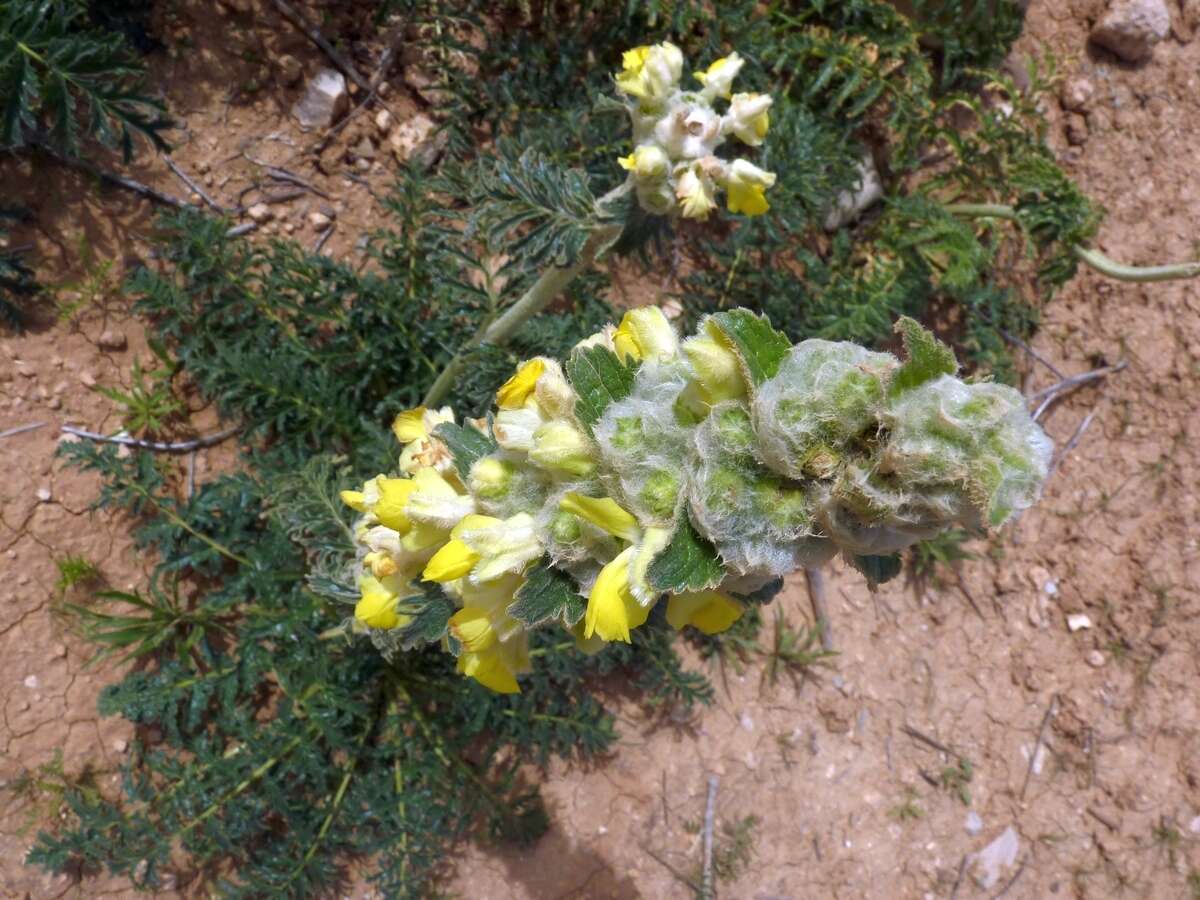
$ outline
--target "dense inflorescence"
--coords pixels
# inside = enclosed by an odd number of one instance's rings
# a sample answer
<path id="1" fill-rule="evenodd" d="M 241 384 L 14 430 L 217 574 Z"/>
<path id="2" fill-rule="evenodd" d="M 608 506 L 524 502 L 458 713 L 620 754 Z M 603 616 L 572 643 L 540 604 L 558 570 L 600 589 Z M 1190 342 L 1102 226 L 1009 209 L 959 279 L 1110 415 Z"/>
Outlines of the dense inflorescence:
<path id="1" fill-rule="evenodd" d="M 572 631 L 582 650 L 593 653 L 608 641 L 627 641 L 663 596 L 669 624 L 715 634 L 727 628 L 781 576 L 842 554 L 869 573 L 869 559 L 887 556 L 954 525 L 977 530 L 1000 524 L 1035 501 L 1047 472 L 1051 443 L 1027 413 L 1020 393 L 1005 385 L 960 380 L 953 353 L 911 319 L 897 322 L 907 359 L 844 342 L 807 340 L 793 346 L 760 317 L 739 308 L 707 317 L 695 335 L 682 341 L 659 309 L 647 306 L 577 345 L 564 366 L 542 356 L 524 362 L 496 394 L 496 411 L 484 419 L 457 424 L 451 410 L 417 408 L 399 414 L 392 429 L 404 448 L 395 474 L 375 477 L 342 498 L 363 515 L 356 525 L 361 570 L 355 620 L 387 653 L 420 640 L 439 640 L 457 657 L 459 671 L 502 693 L 519 691 L 516 676 L 529 668 L 528 631 L 554 619 Z M 429 585 L 441 587 L 432 603 Z"/>
<path id="2" fill-rule="evenodd" d="M 650 213 L 705 220 L 716 207 L 717 188 L 725 190 L 729 212 L 760 216 L 770 208 L 764 192 L 775 184 L 776 176 L 744 159 L 722 160 L 715 153 L 730 135 L 749 147 L 760 147 L 768 133 L 771 96 L 752 92 L 733 93 L 732 85 L 745 63 L 736 51 L 713 62 L 706 70 L 693 73 L 702 88 L 689 92 L 681 87 L 683 56 L 679 48 L 668 42 L 658 44 L 634 48 L 623 53 L 623 69 L 615 78 L 617 90 L 627 98 L 635 148 L 631 154 L 618 160 L 628 172 L 640 205 Z M 723 114 L 713 106 L 719 98 L 729 102 Z"/>

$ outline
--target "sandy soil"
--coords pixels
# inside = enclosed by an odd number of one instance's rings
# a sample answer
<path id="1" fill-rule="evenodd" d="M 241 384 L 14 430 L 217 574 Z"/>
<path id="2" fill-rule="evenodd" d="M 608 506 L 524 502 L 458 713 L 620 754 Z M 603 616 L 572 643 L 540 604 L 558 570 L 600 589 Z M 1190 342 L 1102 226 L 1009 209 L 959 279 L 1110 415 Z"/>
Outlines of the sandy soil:
<path id="1" fill-rule="evenodd" d="M 1200 870 L 1200 585 L 1197 382 L 1200 371 L 1200 283 L 1116 284 L 1085 271 L 1050 304 L 1033 348 L 1067 376 L 1125 361 L 1126 369 L 1073 394 L 1050 410 L 1044 424 L 1061 448 L 1088 421 L 1074 448 L 1063 455 L 1041 504 L 990 542 L 970 545 L 979 557 L 922 596 L 900 583 L 870 594 L 857 574 L 833 571 L 827 587 L 837 657 L 809 681 L 763 683 L 761 660 L 714 674 L 718 701 L 692 722 L 664 723 L 631 706 L 621 710 L 622 743 L 610 759 L 587 769 L 554 766 L 544 786 L 555 826 L 532 851 L 466 847 L 454 889 L 478 899 L 688 897 L 698 868 L 708 778 L 719 776 L 715 808 L 718 852 L 732 845 L 725 831 L 741 823 L 750 860 L 719 886 L 725 897 L 1189 897 L 1189 874 Z M 60 423 L 110 430 L 118 420 L 111 403 L 87 386 L 125 383 L 133 357 L 147 358 L 142 331 L 115 290 L 121 270 L 146 253 L 151 205 L 52 166 L 35 171 L 5 159 L 0 178 L 36 216 L 13 243 L 33 242 L 40 277 L 73 312 L 47 312 L 29 334 L 0 340 L 0 430 L 41 420 L 45 427 L 0 441 L 0 460 L 13 473 L 0 487 L 0 543 L 6 575 L 0 593 L 0 834 L 0 897 L 123 896 L 133 893 L 119 880 L 76 886 L 23 867 L 20 861 L 38 825 L 59 814 L 53 789 L 14 789 L 61 753 L 62 768 L 111 780 L 129 733 L 123 722 L 97 719 L 95 695 L 118 674 L 110 667 L 84 668 L 89 651 L 56 614 L 55 560 L 79 553 L 98 563 L 106 584 L 126 590 L 143 582 L 144 564 L 131 549 L 126 522 L 86 511 L 97 485 L 53 459 Z M 273 14 L 241 1 L 245 14 L 188 0 L 159 25 L 170 52 L 155 71 L 187 125 L 174 159 L 226 206 L 266 176 L 253 159 L 288 168 L 320 190 L 271 204 L 274 215 L 259 231 L 316 240 L 307 216 L 326 203 L 337 215 L 324 251 L 354 260 L 395 164 L 373 112 L 358 117 L 318 160 L 302 152 L 316 137 L 300 133 L 287 113 L 299 92 L 260 60 L 291 54 L 309 72 L 324 64 L 317 52 Z M 1063 76 L 1086 75 L 1096 90 L 1081 124 L 1049 99 L 1050 140 L 1086 190 L 1109 210 L 1097 245 L 1116 259 L 1140 264 L 1196 257 L 1200 232 L 1200 40 L 1177 8 L 1174 33 L 1145 65 L 1127 66 L 1085 44 L 1101 1 L 1033 2 L 1019 54 L 1055 53 Z M 182 197 L 187 191 L 159 160 L 147 154 L 130 174 Z M 812 618 L 802 577 L 778 601 L 794 627 Z M 386 100 L 399 123 L 424 104 L 397 76 Z M 1026 389 L 1031 394 L 1059 379 L 1048 367 L 1028 357 Z M 977 855 L 1010 829 L 1009 856 L 989 868 Z M 198 478 L 229 460 L 227 448 L 198 453 Z M 127 350 L 103 353 L 96 344 L 106 329 L 126 334 Z M 213 414 L 193 398 L 195 431 L 213 430 Z M 356 161 L 364 138 L 376 146 L 375 161 Z M 1067 618 L 1086 614 L 1090 627 L 1070 631 Z M 952 775 L 961 758 L 969 761 L 970 780 Z"/>

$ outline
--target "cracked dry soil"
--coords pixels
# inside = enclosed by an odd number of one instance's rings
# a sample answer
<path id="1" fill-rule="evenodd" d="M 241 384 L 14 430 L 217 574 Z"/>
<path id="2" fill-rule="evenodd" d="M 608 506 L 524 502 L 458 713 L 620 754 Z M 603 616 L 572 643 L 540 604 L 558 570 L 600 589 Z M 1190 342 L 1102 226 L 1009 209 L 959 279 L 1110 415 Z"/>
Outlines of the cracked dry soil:
<path id="1" fill-rule="evenodd" d="M 1043 421 L 1060 448 L 1094 412 L 1075 449 L 1064 455 L 1040 505 L 990 541 L 970 544 L 977 557 L 922 595 L 896 582 L 871 595 L 857 575 L 837 569 L 829 577 L 828 598 L 838 656 L 812 680 L 763 685 L 761 661 L 713 673 L 717 701 L 691 722 L 663 722 L 631 704 L 618 706 L 622 741 L 611 757 L 589 767 L 553 765 L 543 786 L 554 821 L 551 831 L 530 851 L 466 846 L 452 889 L 487 900 L 689 897 L 699 860 L 707 777 L 718 774 L 716 844 L 728 848 L 725 828 L 755 817 L 746 845 L 753 859 L 720 885 L 720 896 L 742 898 L 1190 897 L 1200 862 L 1200 424 L 1195 397 L 1200 373 L 1200 283 L 1117 284 L 1084 270 L 1045 310 L 1035 352 L 1066 375 L 1127 360 L 1126 370 L 1064 398 Z M 119 384 L 144 345 L 140 326 L 111 292 L 76 315 L 0 341 L 0 431 L 39 420 L 45 427 L 0 440 L 0 458 L 12 476 L 0 483 L 0 781 L 0 897 L 132 897 L 129 882 L 107 878 L 78 885 L 26 868 L 20 863 L 34 832 L 61 815 L 48 763 L 110 785 L 131 730 L 95 713 L 97 692 L 119 674 L 110 666 L 84 667 L 91 652 L 56 614 L 55 560 L 76 553 L 97 561 L 106 584 L 124 590 L 143 583 L 145 571 L 121 518 L 87 512 L 98 485 L 53 458 L 60 423 L 110 430 L 117 422 L 111 404 L 85 383 Z M 1195 258 L 1200 230 L 1200 45 L 1183 6 L 1173 6 L 1175 31 L 1146 64 L 1130 67 L 1085 44 L 1089 26 L 1104 11 L 1102 0 L 1034 1 L 1017 54 L 1054 53 L 1063 76 L 1085 75 L 1096 88 L 1082 128 L 1048 97 L 1049 140 L 1087 192 L 1109 210 L 1097 246 L 1115 259 L 1139 264 Z M 188 126 L 175 158 L 189 172 L 212 166 L 221 196 L 232 198 L 255 177 L 244 162 L 227 162 L 247 147 L 281 166 L 304 140 L 286 116 L 295 91 L 280 85 L 231 105 L 212 88 L 216 72 L 245 65 L 240 46 L 222 46 L 221 22 L 190 1 L 172 28 L 188 30 L 203 53 L 179 55 L 155 70 Z M 45 169 L 14 191 L 35 213 L 35 224 L 13 238 L 35 243 L 41 282 L 65 285 L 85 277 L 79 237 L 120 268 L 146 254 L 147 203 L 106 190 L 102 196 L 71 174 Z M 380 214 L 371 190 L 386 188 L 391 160 L 374 163 L 360 182 L 306 168 L 313 182 L 338 199 L 339 228 L 325 251 L 353 258 L 355 240 Z M 268 55 L 286 50 L 313 68 L 322 62 L 302 40 L 281 47 L 278 28 L 245 31 Z M 801 577 L 778 600 L 793 625 L 812 618 Z M 974 856 L 1012 827 L 1016 852 L 990 869 Z M 146 156 L 132 174 L 158 188 L 181 190 L 162 164 Z M 268 233 L 305 228 L 304 200 L 280 208 Z M 1033 393 L 1058 379 L 1047 367 L 1025 356 L 1026 392 Z M 109 327 L 128 334 L 129 350 L 104 354 L 96 340 Z M 199 453 L 198 478 L 230 462 L 228 447 Z M 363 137 L 356 126 L 326 153 L 341 154 Z M 212 430 L 212 410 L 197 409 L 196 431 Z M 1091 626 L 1071 632 L 1066 618 L 1086 614 Z M 970 781 L 952 774 L 960 758 L 970 760 Z M 395 105 L 408 112 L 418 104 L 400 90 Z M 0 179 L 26 175 L 6 159 Z M 32 772 L 44 785 L 21 791 Z"/>

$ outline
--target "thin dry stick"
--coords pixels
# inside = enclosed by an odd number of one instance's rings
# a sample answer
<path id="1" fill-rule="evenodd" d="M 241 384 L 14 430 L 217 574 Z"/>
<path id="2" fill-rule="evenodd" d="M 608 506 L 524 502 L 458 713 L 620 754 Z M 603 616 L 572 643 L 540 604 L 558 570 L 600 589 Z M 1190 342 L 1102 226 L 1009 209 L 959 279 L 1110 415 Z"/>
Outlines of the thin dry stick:
<path id="1" fill-rule="evenodd" d="M 335 224 L 331 223 L 319 236 L 314 244 L 311 252 L 314 254 L 320 253 L 325 244 L 336 228 Z"/>
<path id="2" fill-rule="evenodd" d="M 164 452 L 186 452 L 214 445 L 227 439 L 240 431 L 242 426 L 235 426 L 213 434 L 186 441 L 176 442 L 157 442 L 120 435 L 108 436 L 65 425 L 60 427 L 62 432 L 90 440 Z"/>
<path id="3" fill-rule="evenodd" d="M 1047 480 L 1054 474 L 1066 455 L 1076 447 L 1087 429 L 1091 424 L 1097 414 L 1098 410 L 1092 409 L 1080 423 L 1068 441 L 1053 458 L 1048 468 Z"/>
<path id="4" fill-rule="evenodd" d="M 713 834 L 715 819 L 715 802 L 720 779 L 715 775 L 709 775 L 703 837 L 703 863 L 700 900 L 715 900 L 715 890 L 713 880 Z"/>
<path id="5" fill-rule="evenodd" d="M 340 70 L 364 91 L 370 91 L 370 85 L 350 62 L 313 26 L 294 8 L 284 0 L 273 0 L 273 4 L 279 12 L 305 34 L 308 39 L 324 52 Z"/>
<path id="6" fill-rule="evenodd" d="M 181 209 L 190 209 L 192 205 L 181 199 L 153 188 L 134 179 L 104 170 L 85 160 L 65 157 L 46 145 L 39 143 L 35 145 L 43 152 L 64 166 L 82 171 L 110 184 L 127 189 L 155 202 Z"/>
<path id="7" fill-rule="evenodd" d="M 1092 806 L 1088 806 L 1085 811 L 1098 821 L 1114 832 L 1119 832 L 1119 825 L 1109 818 L 1102 814 Z"/>
<path id="8" fill-rule="evenodd" d="M 956 878 L 950 896 L 949 900 L 956 900 L 965 872 L 967 863 L 969 858 L 969 854 L 964 854 L 961 859 L 957 872 Z"/>
<path id="9" fill-rule="evenodd" d="M 222 215 L 231 214 L 232 210 L 227 210 L 218 203 L 168 155 L 163 153 L 162 158 L 169 169 L 209 206 Z"/>
<path id="10" fill-rule="evenodd" d="M 1029 762 L 1019 799 L 1024 802 L 1026 794 L 1039 752 L 1044 742 L 1046 729 L 1057 708 L 1058 700 L 1058 694 L 1053 694 L 1042 720 L 1036 743 L 1030 756 Z"/>
<path id="11" fill-rule="evenodd" d="M 32 423 L 8 429 L 0 433 L 0 439 L 31 431 L 42 427 L 47 423 L 43 422 Z"/>
<path id="12" fill-rule="evenodd" d="M 301 176 L 288 170 L 268 163 L 243 152 L 242 156 L 248 161 L 264 170 L 276 180 L 287 182 L 316 194 L 327 200 L 333 199 L 328 194 Z"/>
<path id="13" fill-rule="evenodd" d="M 258 227 L 257 223 L 253 222 L 248 222 L 229 228 L 226 233 L 227 237 L 235 237 L 242 236 L 248 233 L 255 231 Z"/>
<path id="14" fill-rule="evenodd" d="M 960 756 L 956 752 L 949 747 L 933 738 L 921 732 L 909 725 L 906 724 L 901 726 L 900 730 L 905 734 L 914 739 L 921 742 L 934 749 L 953 757 Z"/>
<path id="15" fill-rule="evenodd" d="M 998 893 L 993 896 L 992 900 L 1001 900 L 1017 882 L 1023 873 L 1029 860 L 1029 855 L 1026 853 L 1013 877 L 1009 881 Z"/>
<path id="16" fill-rule="evenodd" d="M 1058 399 L 1066 394 L 1086 384 L 1124 370 L 1128 365 L 1127 361 L 1123 360 L 1113 366 L 1101 367 L 1082 374 L 1064 379 L 1032 395 L 1029 399 L 1030 404 L 1042 401 L 1033 414 L 1034 421 L 1039 420 L 1049 406 Z"/>
<path id="17" fill-rule="evenodd" d="M 825 600 L 825 587 L 824 576 L 819 568 L 811 567 L 806 567 L 805 572 L 807 587 L 814 616 L 819 632 L 822 648 L 827 652 L 834 652 L 831 624 Z"/>

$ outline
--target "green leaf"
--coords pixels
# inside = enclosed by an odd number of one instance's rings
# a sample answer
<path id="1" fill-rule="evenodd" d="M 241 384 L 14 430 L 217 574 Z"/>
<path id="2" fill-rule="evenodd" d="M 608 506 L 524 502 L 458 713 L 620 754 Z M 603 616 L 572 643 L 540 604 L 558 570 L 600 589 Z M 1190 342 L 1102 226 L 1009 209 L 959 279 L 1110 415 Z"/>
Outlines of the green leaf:
<path id="1" fill-rule="evenodd" d="M 792 346 L 787 336 L 773 328 L 768 320 L 745 309 L 736 309 L 715 313 L 710 320 L 730 342 L 742 361 L 745 375 L 755 387 L 775 376 Z"/>
<path id="2" fill-rule="evenodd" d="M 455 611 L 455 605 L 438 586 L 425 585 L 426 593 L 421 596 L 405 600 L 400 609 L 411 617 L 411 621 L 400 630 L 399 635 L 401 648 L 407 650 L 440 640 L 445 633 L 449 619 Z"/>
<path id="3" fill-rule="evenodd" d="M 444 442 L 452 453 L 456 470 L 464 481 L 469 477 L 470 469 L 479 459 L 498 450 L 498 445 L 492 437 L 471 426 L 461 426 L 451 423 L 443 423 L 434 428 L 434 434 Z"/>
<path id="4" fill-rule="evenodd" d="M 894 376 L 890 389 L 894 396 L 919 386 L 944 374 L 953 375 L 958 371 L 958 364 L 952 350 L 916 321 L 908 317 L 900 317 L 893 328 L 901 335 L 907 359 Z"/>
<path id="5" fill-rule="evenodd" d="M 576 414 L 589 433 L 611 403 L 627 397 L 632 389 L 638 363 L 625 364 L 610 350 L 600 345 L 575 349 L 566 365 L 566 374 L 577 396 Z"/>
<path id="6" fill-rule="evenodd" d="M 902 560 L 899 553 L 889 555 L 856 555 L 850 558 L 851 564 L 866 577 L 869 585 L 872 589 L 898 576 L 902 569 Z"/>
<path id="7" fill-rule="evenodd" d="M 650 563 L 647 574 L 651 587 L 656 590 L 676 592 L 701 590 L 713 588 L 725 578 L 725 570 L 713 545 L 698 533 L 689 518 L 684 515 L 669 545 Z"/>
<path id="8" fill-rule="evenodd" d="M 566 626 L 571 627 L 582 618 L 586 609 L 586 601 L 578 592 L 575 582 L 565 573 L 551 566 L 548 561 L 543 561 L 530 574 L 526 582 L 517 592 L 515 601 L 507 609 L 508 614 L 519 621 L 528 629 L 533 629 L 553 619 L 561 619 Z"/>

